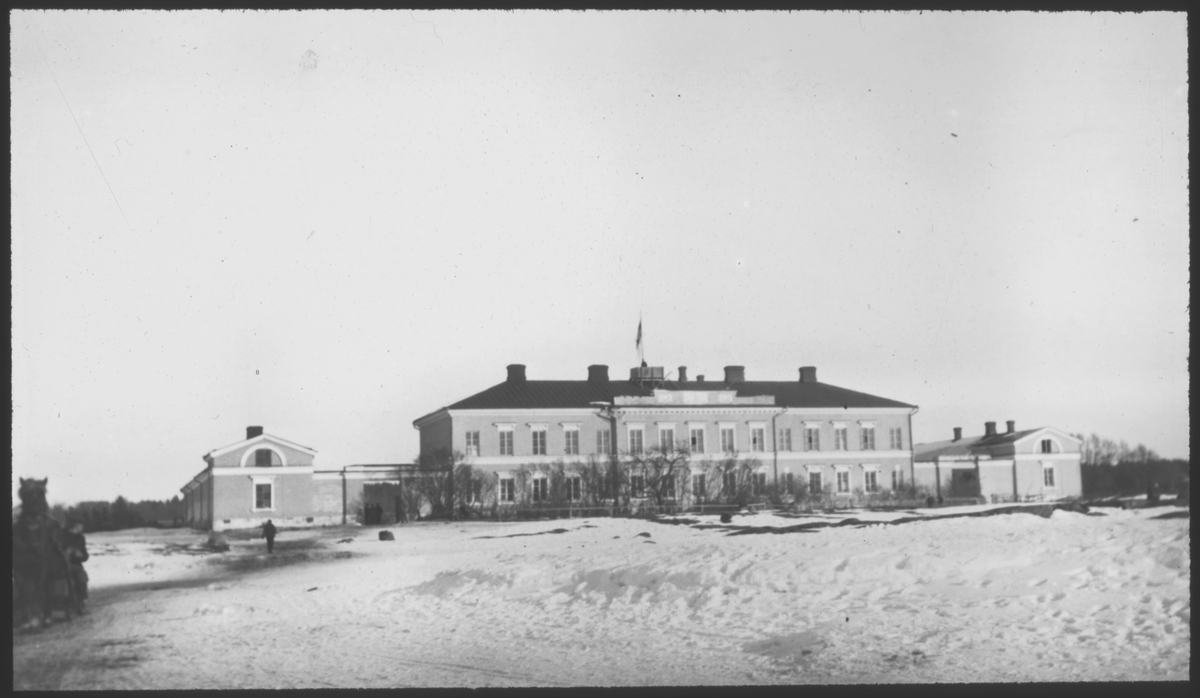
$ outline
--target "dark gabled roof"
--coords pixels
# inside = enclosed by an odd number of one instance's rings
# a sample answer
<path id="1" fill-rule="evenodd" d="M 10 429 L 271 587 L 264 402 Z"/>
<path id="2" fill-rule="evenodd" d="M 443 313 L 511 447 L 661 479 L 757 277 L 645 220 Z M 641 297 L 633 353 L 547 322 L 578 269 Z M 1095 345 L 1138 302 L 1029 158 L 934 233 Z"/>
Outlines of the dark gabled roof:
<path id="1" fill-rule="evenodd" d="M 998 433 L 991 436 L 977 436 L 967 437 L 957 440 L 951 440 L 914 445 L 914 459 L 918 461 L 931 461 L 936 458 L 955 456 L 968 456 L 989 454 L 992 448 L 1003 445 L 1010 444 L 1044 428 L 1045 427 L 1007 433 Z"/>
<path id="2" fill-rule="evenodd" d="M 529 380 L 522 382 L 503 382 L 450 405 L 447 409 L 460 410 L 483 409 L 554 409 L 587 408 L 594 402 L 612 402 L 616 396 L 652 396 L 654 388 L 629 381 L 590 382 L 586 380 L 565 381 Z M 699 391 L 735 390 L 740 397 L 771 395 L 775 397 L 775 406 L 819 408 L 912 408 L 909 404 L 818 382 L 752 381 L 729 383 L 721 381 L 703 381 L 675 382 L 669 381 L 658 385 L 661 389 Z"/>

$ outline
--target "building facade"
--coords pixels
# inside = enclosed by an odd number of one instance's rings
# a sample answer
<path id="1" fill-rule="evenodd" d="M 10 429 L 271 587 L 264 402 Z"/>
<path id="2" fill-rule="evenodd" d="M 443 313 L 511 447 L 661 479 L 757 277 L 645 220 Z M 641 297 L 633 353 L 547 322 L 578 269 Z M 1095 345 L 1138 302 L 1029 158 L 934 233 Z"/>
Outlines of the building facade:
<path id="1" fill-rule="evenodd" d="M 1080 440 L 1063 431 L 1050 427 L 1016 431 L 1015 422 L 1010 420 L 1004 433 L 997 433 L 995 422 L 985 422 L 984 435 L 963 437 L 961 428 L 954 428 L 954 438 L 946 441 L 915 445 L 914 450 L 915 483 L 944 498 L 981 497 L 993 501 L 1049 500 L 1080 497 L 1082 493 Z"/>
<path id="2" fill-rule="evenodd" d="M 633 368 L 629 380 L 610 380 L 607 365 L 589 365 L 587 380 L 527 380 L 524 365 L 512 364 L 504 382 L 415 420 L 422 457 L 461 452 L 469 466 L 495 476 L 500 505 L 517 499 L 512 490 L 517 468 L 612 457 L 612 453 L 638 454 L 661 448 L 687 450 L 692 467 L 730 455 L 756 460 L 757 481 L 774 483 L 781 491 L 795 490 L 797 485 L 809 491 L 848 495 L 899 489 L 912 478 L 911 422 L 916 406 L 819 382 L 814 367 L 803 367 L 795 381 L 746 381 L 743 366 L 727 366 L 721 380 L 687 379 L 686 367 L 680 367 L 676 380 L 664 380 L 661 367 Z M 699 494 L 698 482 L 686 477 L 675 483 L 673 498 L 685 502 Z"/>
<path id="3" fill-rule="evenodd" d="M 329 525 L 361 520 L 364 504 L 380 504 L 392 520 L 399 518 L 402 505 L 387 487 L 399 483 L 399 473 L 411 465 L 353 465 L 331 470 L 321 470 L 314 465 L 316 450 L 266 433 L 258 426 L 247 427 L 245 440 L 212 451 L 202 456 L 206 467 L 182 488 L 187 525 L 207 531 L 257 527 L 270 520 L 278 527 L 295 527 Z"/>

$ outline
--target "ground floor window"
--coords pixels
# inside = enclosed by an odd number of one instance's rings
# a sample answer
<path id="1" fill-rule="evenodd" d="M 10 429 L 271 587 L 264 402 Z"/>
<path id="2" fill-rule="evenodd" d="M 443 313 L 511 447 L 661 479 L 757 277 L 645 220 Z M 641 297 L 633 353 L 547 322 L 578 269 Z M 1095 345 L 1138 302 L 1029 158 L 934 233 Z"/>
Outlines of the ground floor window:
<path id="1" fill-rule="evenodd" d="M 765 472 L 757 472 L 752 474 L 753 494 L 756 496 L 762 495 L 766 490 L 767 476 Z"/>
<path id="2" fill-rule="evenodd" d="M 868 492 L 874 492 L 878 491 L 877 477 L 878 473 L 874 470 L 866 470 L 864 473 L 864 489 Z"/>
<path id="3" fill-rule="evenodd" d="M 500 486 L 500 501 L 507 502 L 511 502 L 515 501 L 515 479 L 511 478 L 501 478 L 499 482 Z"/>
<path id="4" fill-rule="evenodd" d="M 1053 465 L 1043 465 L 1043 470 L 1044 486 L 1048 488 L 1055 488 L 1055 470 Z"/>
<path id="5" fill-rule="evenodd" d="M 676 496 L 675 476 L 672 474 L 663 476 L 660 485 L 660 491 L 664 500 L 674 500 Z"/>
<path id="6" fill-rule="evenodd" d="M 474 480 L 468 484 L 467 503 L 470 504 L 477 504 L 481 502 L 482 498 L 482 490 L 483 482 L 478 480 Z"/>
<path id="7" fill-rule="evenodd" d="M 645 476 L 640 474 L 635 474 L 630 477 L 631 495 L 632 498 L 641 498 L 645 497 Z"/>
<path id="8" fill-rule="evenodd" d="M 892 489 L 899 491 L 903 486 L 903 477 L 902 472 L 899 468 L 893 469 L 891 476 L 892 478 Z"/>
<path id="9" fill-rule="evenodd" d="M 809 472 L 809 493 L 815 496 L 821 494 L 823 490 L 822 478 L 821 471 L 814 470 Z"/>
<path id="10" fill-rule="evenodd" d="M 273 508 L 273 484 L 269 482 L 260 482 L 254 484 L 255 510 L 268 510 Z"/>
<path id="11" fill-rule="evenodd" d="M 737 476 L 736 472 L 731 470 L 723 473 L 723 480 L 722 484 L 723 488 L 723 492 L 725 496 L 732 497 L 736 496 L 737 488 Z"/>
<path id="12" fill-rule="evenodd" d="M 839 470 L 836 475 L 837 488 L 837 492 L 841 494 L 850 493 L 850 474 L 848 470 Z"/>
<path id="13" fill-rule="evenodd" d="M 540 478 L 532 479 L 532 497 L 534 502 L 540 502 L 548 500 L 548 478 L 542 477 Z"/>
<path id="14" fill-rule="evenodd" d="M 705 474 L 697 474 L 692 476 L 692 495 L 695 500 L 701 502 L 705 501 L 707 493 L 706 484 L 706 478 Z"/>

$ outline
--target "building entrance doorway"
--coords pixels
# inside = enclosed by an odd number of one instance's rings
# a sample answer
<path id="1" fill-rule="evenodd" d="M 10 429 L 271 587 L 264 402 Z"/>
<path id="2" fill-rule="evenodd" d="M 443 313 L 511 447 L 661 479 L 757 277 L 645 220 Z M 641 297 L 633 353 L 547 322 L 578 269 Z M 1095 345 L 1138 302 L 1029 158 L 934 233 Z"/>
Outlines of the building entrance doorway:
<path id="1" fill-rule="evenodd" d="M 978 497 L 980 493 L 979 481 L 976 472 L 972 469 L 954 469 L 951 473 L 950 496 L 955 498 L 966 497 Z"/>

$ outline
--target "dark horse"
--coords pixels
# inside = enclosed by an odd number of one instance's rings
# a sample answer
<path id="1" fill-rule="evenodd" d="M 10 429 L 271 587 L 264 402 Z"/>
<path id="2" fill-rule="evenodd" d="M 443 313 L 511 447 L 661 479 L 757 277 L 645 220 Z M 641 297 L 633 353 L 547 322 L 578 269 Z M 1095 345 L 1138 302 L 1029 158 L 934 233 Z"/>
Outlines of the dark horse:
<path id="1" fill-rule="evenodd" d="M 76 605 L 68 562 L 62 547 L 63 532 L 60 524 L 49 515 L 46 500 L 46 479 L 39 480 L 20 478 L 21 513 L 13 524 L 12 566 L 14 586 L 14 624 L 23 627 L 36 628 L 49 621 L 56 606 L 65 611 L 68 621 Z"/>

